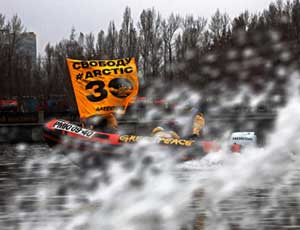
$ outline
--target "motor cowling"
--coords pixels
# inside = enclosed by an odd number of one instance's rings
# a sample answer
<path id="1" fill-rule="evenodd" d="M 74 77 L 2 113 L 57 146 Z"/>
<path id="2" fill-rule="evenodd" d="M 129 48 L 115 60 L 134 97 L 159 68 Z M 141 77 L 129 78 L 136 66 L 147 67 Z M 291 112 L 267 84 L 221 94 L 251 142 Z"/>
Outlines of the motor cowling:
<path id="1" fill-rule="evenodd" d="M 257 138 L 255 132 L 234 132 L 233 134 L 232 132 L 230 139 L 230 143 L 232 148 L 232 152 L 240 152 L 240 149 L 245 147 L 248 146 L 255 146 L 257 143 Z"/>

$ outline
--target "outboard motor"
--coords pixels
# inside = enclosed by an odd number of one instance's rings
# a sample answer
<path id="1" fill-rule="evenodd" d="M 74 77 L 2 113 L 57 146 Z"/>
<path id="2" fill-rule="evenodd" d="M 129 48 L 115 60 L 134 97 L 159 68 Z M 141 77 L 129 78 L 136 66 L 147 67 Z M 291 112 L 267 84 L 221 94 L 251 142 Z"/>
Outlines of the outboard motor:
<path id="1" fill-rule="evenodd" d="M 235 132 L 231 134 L 230 143 L 232 148 L 232 152 L 240 152 L 240 149 L 247 146 L 256 146 L 257 142 L 257 138 L 255 132 Z"/>

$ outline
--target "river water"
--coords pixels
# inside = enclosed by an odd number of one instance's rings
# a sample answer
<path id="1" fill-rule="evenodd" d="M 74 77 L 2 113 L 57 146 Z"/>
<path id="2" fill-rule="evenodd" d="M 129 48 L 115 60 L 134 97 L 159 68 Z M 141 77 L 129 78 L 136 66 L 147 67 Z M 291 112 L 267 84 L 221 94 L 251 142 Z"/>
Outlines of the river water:
<path id="1" fill-rule="evenodd" d="M 178 164 L 168 156 L 155 152 L 162 150 L 151 148 L 156 155 L 147 154 L 142 157 L 135 156 L 128 159 L 104 159 L 88 153 L 68 152 L 61 149 L 50 149 L 47 145 L 41 144 L 28 145 L 22 144 L 15 145 L 1 145 L 1 172 L 0 176 L 1 184 L 0 217 L 1 229 L 138 229 L 300 229 L 299 184 L 299 158 L 292 152 L 283 152 L 275 157 L 270 158 L 269 152 L 275 149 L 250 149 L 242 155 L 235 155 L 223 153 L 214 153 L 201 159 Z"/>
<path id="2" fill-rule="evenodd" d="M 35 230 L 43 229 L 50 230 L 58 229 L 69 230 L 120 230 L 193 229 L 223 230 L 232 229 L 300 229 L 300 184 L 299 180 L 300 124 L 298 120 L 300 113 L 298 90 L 293 90 L 293 86 L 299 89 L 299 81 L 291 85 L 291 94 L 285 107 L 279 111 L 273 129 L 268 133 L 263 146 L 249 146 L 243 149 L 241 153 L 232 154 L 228 148 L 228 139 L 219 139 L 221 149 L 195 160 L 180 163 L 177 158 L 181 151 L 151 143 L 146 140 L 134 145 L 126 144 L 114 152 L 131 153 L 123 157 L 114 158 L 89 152 L 80 152 L 68 149 L 56 148 L 51 149 L 45 144 L 30 144 L 0 145 L 1 168 L 0 175 L 1 184 L 0 191 L 0 229 Z M 194 153 L 199 151 L 195 148 Z"/>

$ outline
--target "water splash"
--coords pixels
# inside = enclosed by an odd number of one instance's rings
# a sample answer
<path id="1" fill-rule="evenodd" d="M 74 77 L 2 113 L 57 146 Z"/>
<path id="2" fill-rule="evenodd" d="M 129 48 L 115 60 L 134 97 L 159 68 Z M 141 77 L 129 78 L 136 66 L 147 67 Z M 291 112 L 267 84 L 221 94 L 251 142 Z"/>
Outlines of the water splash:
<path id="1" fill-rule="evenodd" d="M 18 229 L 64 229 L 68 230 L 87 229 L 124 229 L 128 230 L 147 229 L 192 229 L 196 226 L 200 229 L 262 229 L 299 228 L 299 194 L 298 170 L 300 141 L 299 135 L 300 123 L 297 119 L 300 115 L 299 98 L 299 76 L 290 51 L 280 42 L 278 34 L 268 31 L 265 36 L 261 34 L 250 42 L 242 35 L 236 40 L 240 47 L 229 50 L 222 55 L 212 54 L 208 55 L 201 60 L 200 77 L 210 75 L 214 79 L 219 79 L 221 74 L 230 75 L 234 80 L 238 75 L 241 85 L 235 90 L 231 90 L 217 81 L 209 82 L 201 95 L 189 87 L 181 87 L 164 96 L 174 106 L 172 112 L 155 108 L 148 111 L 143 121 L 154 123 L 158 120 L 176 119 L 179 125 L 186 125 L 190 117 L 186 109 L 204 99 L 213 104 L 208 109 L 207 119 L 208 123 L 207 133 L 212 137 L 217 138 L 222 147 L 220 151 L 209 154 L 202 158 L 178 164 L 176 156 L 178 152 L 171 149 L 145 142 L 136 145 L 124 146 L 121 151 L 132 153 L 127 157 L 116 160 L 86 152 L 70 152 L 63 149 L 48 150 L 35 148 L 35 152 L 48 152 L 28 160 L 22 170 L 23 178 L 19 183 L 21 189 L 17 192 L 10 211 L 14 216 L 13 220 Z M 265 118 L 256 110 L 260 104 L 269 105 L 278 105 L 271 111 L 277 115 L 272 127 L 265 130 L 262 145 L 245 148 L 240 154 L 232 154 L 228 148 L 229 134 L 237 128 L 259 131 L 261 122 Z M 278 87 L 278 82 L 273 81 L 262 89 L 247 85 L 247 76 L 253 74 L 258 67 L 273 73 L 278 81 L 289 79 L 290 83 L 285 90 L 287 96 L 284 102 L 274 94 Z M 30 146 L 18 146 L 17 151 L 30 151 Z M 274 55 L 282 61 L 282 65 L 274 65 L 273 60 Z M 261 42 L 265 39 L 269 39 L 270 45 L 262 48 Z M 256 87 L 261 85 L 261 79 L 258 77 L 253 80 Z M 248 111 L 238 107 L 239 111 L 233 110 L 246 102 Z M 199 81 L 199 75 L 192 74 L 190 81 Z M 229 119 L 233 112 L 239 114 L 234 121 Z M 257 112 L 260 117 L 250 117 Z M 215 92 L 212 97 L 207 91 Z"/>

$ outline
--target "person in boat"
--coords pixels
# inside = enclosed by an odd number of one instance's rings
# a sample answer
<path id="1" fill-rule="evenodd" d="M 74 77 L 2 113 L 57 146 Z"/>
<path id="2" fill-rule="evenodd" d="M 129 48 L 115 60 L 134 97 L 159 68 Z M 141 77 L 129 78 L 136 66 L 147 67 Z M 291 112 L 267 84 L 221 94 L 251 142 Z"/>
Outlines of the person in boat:
<path id="1" fill-rule="evenodd" d="M 110 114 L 102 115 L 95 115 L 87 118 L 84 123 L 84 127 L 89 129 L 96 130 L 104 132 L 112 133 L 116 133 L 118 130 L 118 123 L 116 118 L 114 114 L 112 113 L 108 113 Z"/>
<path id="2" fill-rule="evenodd" d="M 195 111 L 193 116 L 192 123 L 192 127 L 190 133 L 184 135 L 183 134 L 181 138 L 179 134 L 179 129 L 175 121 L 171 121 L 171 124 L 170 122 L 165 125 L 156 127 L 152 130 L 152 135 L 155 136 L 168 138 L 181 139 L 179 138 L 188 139 L 194 139 L 203 138 L 204 136 L 205 119 L 204 114 L 202 111 L 202 109 L 198 109 L 196 113 Z M 191 108 L 190 112 L 194 112 L 192 110 Z"/>
<path id="3" fill-rule="evenodd" d="M 161 126 L 155 127 L 152 131 L 152 136 L 178 139 L 182 138 L 185 139 L 192 139 L 203 138 L 204 134 L 205 120 L 203 110 L 203 106 L 200 106 L 197 110 L 193 106 L 189 106 L 184 112 L 193 114 L 192 125 L 192 130 L 187 135 L 185 134 L 180 137 L 179 133 L 180 129 L 175 121 L 170 121 L 165 124 Z M 84 126 L 87 128 L 104 132 L 114 133 L 118 132 L 119 128 L 117 119 L 113 113 L 110 113 L 106 115 L 95 115 L 90 117 L 86 119 Z"/>
<path id="4" fill-rule="evenodd" d="M 164 128 L 160 126 L 156 127 L 152 130 L 152 135 L 156 137 L 171 138 L 176 139 L 180 139 L 179 135 L 174 131 L 172 130 L 167 130 Z"/>
<path id="5" fill-rule="evenodd" d="M 205 119 L 204 114 L 202 112 L 198 112 L 194 117 L 193 119 L 192 128 L 192 133 L 190 137 L 191 138 L 203 138 L 204 136 Z"/>

